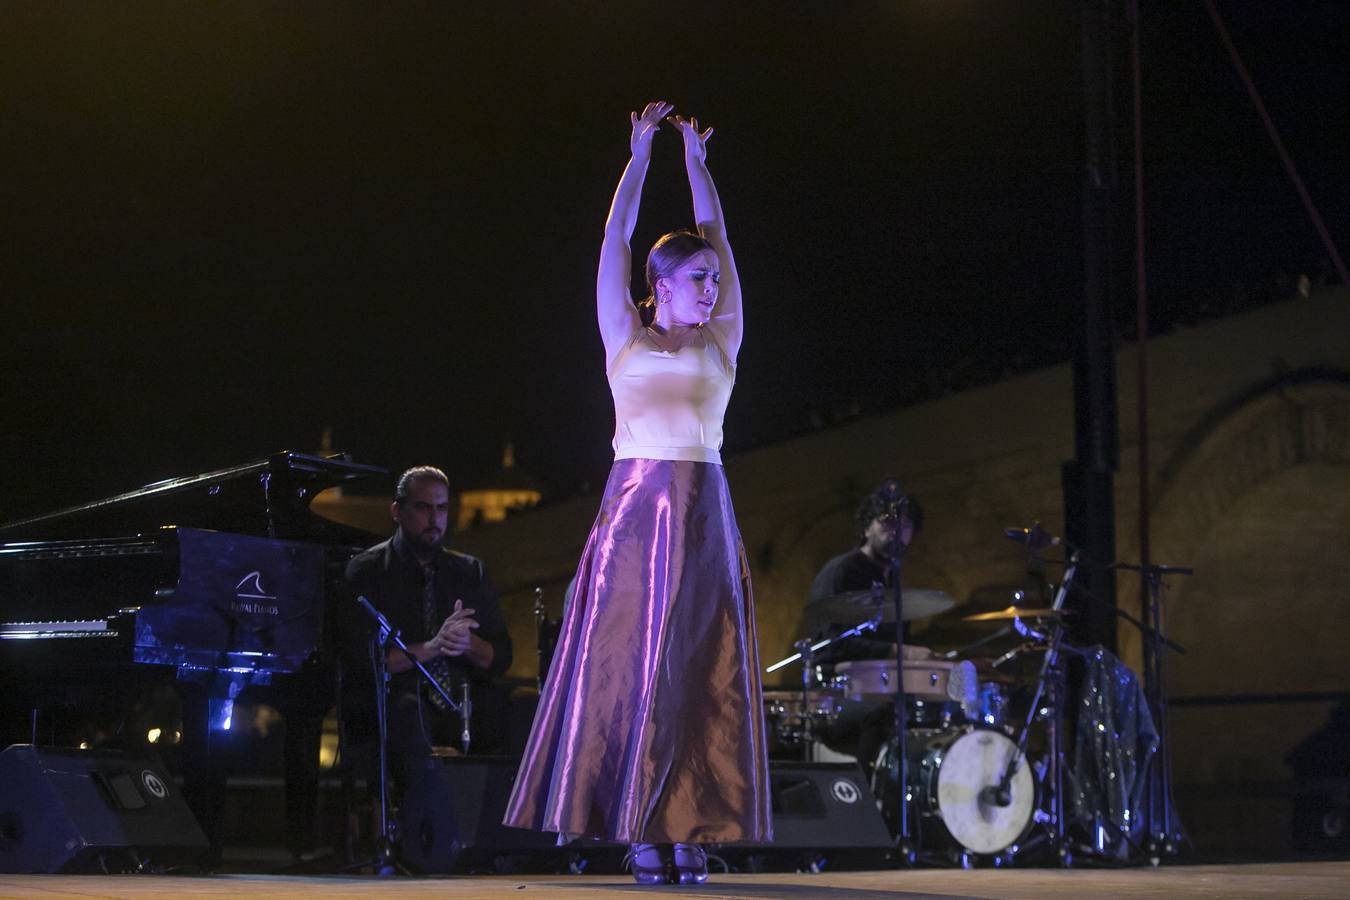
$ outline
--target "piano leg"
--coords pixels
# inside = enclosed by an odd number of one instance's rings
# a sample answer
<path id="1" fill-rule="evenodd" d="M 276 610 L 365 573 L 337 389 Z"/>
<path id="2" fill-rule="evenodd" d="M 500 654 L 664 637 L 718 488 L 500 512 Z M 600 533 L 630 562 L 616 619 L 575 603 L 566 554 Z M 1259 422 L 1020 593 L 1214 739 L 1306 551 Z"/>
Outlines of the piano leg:
<path id="1" fill-rule="evenodd" d="M 280 712 L 284 720 L 283 765 L 287 849 L 299 859 L 316 848 L 315 831 L 318 809 L 322 724 L 333 694 L 329 675 L 321 670 L 303 672 L 283 684 L 247 688 L 247 701 L 265 703 Z M 229 763 L 221 740 L 234 700 L 242 695 L 242 689 L 208 680 L 204 682 L 178 681 L 182 710 L 184 795 L 211 843 L 215 860 L 220 859 Z"/>
<path id="2" fill-rule="evenodd" d="M 320 750 L 323 722 L 333 699 L 332 673 L 322 668 L 298 674 L 284 687 L 271 689 L 275 694 L 273 702 L 285 719 L 285 734 L 283 748 L 288 850 L 298 859 L 315 850 L 317 845 L 315 829 L 318 816 L 320 765 Z"/>
<path id="3" fill-rule="evenodd" d="M 181 705 L 184 797 L 211 844 L 211 865 L 218 863 L 221 855 L 221 830 L 225 809 L 225 790 L 227 774 L 220 760 L 214 759 L 211 750 L 211 711 L 213 700 L 203 685 L 190 682 L 179 682 L 178 687 Z"/>

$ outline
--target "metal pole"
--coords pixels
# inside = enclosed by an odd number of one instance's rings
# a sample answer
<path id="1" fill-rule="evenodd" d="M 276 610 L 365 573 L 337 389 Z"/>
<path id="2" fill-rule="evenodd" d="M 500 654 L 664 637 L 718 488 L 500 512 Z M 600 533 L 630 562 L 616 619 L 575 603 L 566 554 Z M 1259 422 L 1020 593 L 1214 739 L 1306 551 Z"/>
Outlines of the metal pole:
<path id="1" fill-rule="evenodd" d="M 1118 467 L 1118 423 L 1112 293 L 1113 272 L 1112 217 L 1116 172 L 1112 135 L 1113 111 L 1111 64 L 1112 9 L 1117 0 L 1082 0 L 1081 12 L 1085 139 L 1083 189 L 1083 291 L 1074 350 L 1075 458 L 1064 466 L 1065 535 L 1070 544 L 1081 548 L 1086 558 L 1101 561 L 1115 558 L 1114 472 Z M 1080 645 L 1100 644 L 1114 652 L 1116 645 L 1114 573 L 1097 567 L 1085 572 L 1086 589 L 1101 602 L 1079 606 L 1080 618 L 1073 636 Z"/>

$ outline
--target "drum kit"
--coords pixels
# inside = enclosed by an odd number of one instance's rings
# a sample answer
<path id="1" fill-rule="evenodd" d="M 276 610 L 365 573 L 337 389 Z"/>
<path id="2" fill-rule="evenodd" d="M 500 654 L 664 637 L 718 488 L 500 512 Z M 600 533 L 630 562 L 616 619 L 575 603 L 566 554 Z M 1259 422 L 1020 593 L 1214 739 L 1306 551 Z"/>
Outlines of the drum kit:
<path id="1" fill-rule="evenodd" d="M 831 667 L 815 663 L 818 655 L 830 645 L 839 645 L 828 658 L 847 657 L 847 643 L 870 633 L 894 634 L 895 607 L 893 592 L 881 589 L 841 594 L 808 604 L 808 622 L 857 623 L 831 639 L 797 642 L 798 652 L 766 668 L 768 673 L 802 662 L 802 689 L 765 693 L 765 714 L 771 752 L 781 757 L 826 761 L 854 758 L 870 772 L 875 799 L 900 847 L 910 857 L 968 866 L 984 861 L 1001 866 L 1027 860 L 1047 848 L 1066 862 L 1064 766 L 1065 653 L 1078 652 L 1064 642 L 1064 601 L 1073 580 L 1076 556 L 1066 567 L 1052 604 L 1031 605 L 1020 591 L 1008 608 L 960 618 L 963 631 L 993 626 L 997 631 L 951 652 L 937 653 L 927 648 L 903 644 L 898 659 L 844 659 Z M 930 618 L 955 607 L 955 600 L 939 590 L 904 589 L 900 606 L 903 621 Z M 893 722 L 876 741 L 859 740 L 857 723 L 870 717 L 873 724 Z M 999 638 L 1012 637 L 1018 644 L 994 658 L 975 655 Z"/>
<path id="2" fill-rule="evenodd" d="M 828 638 L 798 640 L 797 652 L 765 668 L 766 675 L 800 662 L 801 688 L 763 692 L 764 713 L 770 756 L 776 759 L 859 763 L 869 777 L 876 804 L 891 830 L 898 860 L 965 866 L 1031 864 L 1051 860 L 1068 867 L 1079 853 L 1120 861 L 1122 849 L 1143 850 L 1154 865 L 1185 839 L 1171 801 L 1165 703 L 1161 690 L 1164 652 L 1185 652 L 1161 630 L 1161 577 L 1192 572 L 1185 567 L 1094 564 L 1113 569 L 1135 569 L 1147 576 L 1151 599 L 1148 620 L 1142 623 L 1120 609 L 1112 611 L 1141 632 L 1144 651 L 1142 715 L 1155 714 L 1159 739 L 1149 745 L 1130 745 L 1109 708 L 1114 704 L 1133 713 L 1141 709 L 1105 690 L 1084 690 L 1069 701 L 1067 661 L 1083 660 L 1082 668 L 1117 688 L 1133 675 L 1112 656 L 1116 669 L 1096 668 L 1105 651 L 1079 648 L 1066 641 L 1067 599 L 1080 563 L 1079 552 L 1035 527 L 1004 532 L 1033 552 L 1062 543 L 1070 550 L 1058 587 L 1049 584 L 1041 602 L 1015 590 L 1007 607 L 928 623 L 927 637 L 952 625 L 963 639 L 982 629 L 991 630 L 944 653 L 905 643 L 895 652 L 896 623 L 932 619 L 955 608 L 956 600 L 940 590 L 883 588 L 843 593 L 807 604 L 808 623 L 854 623 Z M 558 623 L 547 618 L 540 589 L 535 590 L 541 680 L 553 655 Z M 890 659 L 867 658 L 868 653 L 823 651 L 835 645 L 846 652 L 862 646 L 869 635 L 889 639 Z M 1069 770 L 1065 743 L 1070 719 L 1076 719 L 1075 769 Z M 889 561 L 898 583 L 900 552 Z"/>

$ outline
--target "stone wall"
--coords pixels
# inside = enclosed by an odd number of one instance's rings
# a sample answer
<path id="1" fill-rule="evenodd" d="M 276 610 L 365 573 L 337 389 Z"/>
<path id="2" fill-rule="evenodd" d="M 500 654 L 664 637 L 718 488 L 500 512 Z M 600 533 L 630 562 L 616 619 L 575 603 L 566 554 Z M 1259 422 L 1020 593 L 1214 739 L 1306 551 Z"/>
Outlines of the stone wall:
<path id="1" fill-rule="evenodd" d="M 1152 561 L 1195 567 L 1194 577 L 1168 579 L 1165 601 L 1170 634 L 1187 652 L 1168 659 L 1169 693 L 1192 697 L 1350 690 L 1350 552 L 1350 290 L 1335 288 L 1149 341 L 1149 466 Z M 812 576 L 825 560 L 852 545 L 851 514 L 859 498 L 885 475 L 896 474 L 925 507 L 928 523 L 906 559 L 906 585 L 945 590 L 968 610 L 1005 605 L 1012 589 L 1059 576 L 1028 579 L 1025 553 L 1002 536 L 1002 528 L 1040 522 L 1053 533 L 1063 533 L 1059 466 L 1073 453 L 1072 378 L 1067 364 L 740 454 L 725 461 L 739 520 L 752 566 L 762 659 L 774 660 L 804 633 L 802 607 Z M 1330 703 L 1307 698 L 1260 704 L 1179 706 L 1172 719 L 1178 781 L 1211 786 L 1229 780 L 1281 782 L 1291 777 L 1283 755 L 1324 722 Z M 597 497 L 537 509 L 461 536 L 460 544 L 485 558 L 502 590 L 519 651 L 512 675 L 534 677 L 532 598 L 537 586 L 555 617 L 596 508 Z M 1139 504 L 1136 346 L 1119 351 L 1121 466 L 1116 482 L 1118 559 L 1138 560 Z M 1140 587 L 1137 576 L 1120 576 L 1119 605 L 1138 614 Z M 1122 625 L 1120 653 L 1137 668 L 1139 636 Z M 939 623 L 915 623 L 916 641 L 961 633 Z M 1287 819 L 1276 826 L 1287 843 Z"/>

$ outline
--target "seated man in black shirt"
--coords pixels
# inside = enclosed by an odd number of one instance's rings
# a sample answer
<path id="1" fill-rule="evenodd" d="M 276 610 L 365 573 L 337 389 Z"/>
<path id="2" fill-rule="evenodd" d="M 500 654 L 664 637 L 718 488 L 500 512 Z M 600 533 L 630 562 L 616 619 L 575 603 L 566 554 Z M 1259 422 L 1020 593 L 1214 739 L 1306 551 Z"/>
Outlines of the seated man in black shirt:
<path id="1" fill-rule="evenodd" d="M 855 513 L 857 547 L 829 560 L 814 578 L 808 598 L 809 603 L 892 584 L 894 543 L 898 527 L 902 556 L 923 524 L 923 509 L 917 499 L 909 496 L 896 511 L 895 499 L 904 495 L 892 478 L 864 498 Z M 835 720 L 821 730 L 819 737 L 834 750 L 856 756 L 868 773 L 882 744 L 894 731 L 894 704 L 885 702 L 847 701 Z M 894 625 L 883 621 L 876 632 L 848 637 L 817 652 L 813 658 L 826 684 L 833 675 L 833 664 L 847 660 L 895 659 Z M 807 623 L 814 633 L 813 641 L 836 636 L 860 623 L 856 621 L 840 622 L 814 614 Z M 859 622 L 867 617 L 866 604 L 859 604 Z"/>
<path id="2" fill-rule="evenodd" d="M 902 548 L 907 548 L 923 525 L 923 509 L 916 497 L 908 497 L 896 516 L 891 513 L 892 499 L 901 495 L 895 482 L 889 480 L 864 498 L 855 512 L 856 544 L 854 549 L 830 559 L 815 576 L 808 597 L 809 604 L 843 594 L 869 590 L 878 585 L 889 587 L 892 583 L 890 567 L 897 527 Z M 823 649 L 815 657 L 815 662 L 828 664 L 849 659 L 893 659 L 895 652 L 894 636 L 885 632 L 893 626 L 883 624 L 877 633 L 852 637 Z M 835 636 L 859 622 L 808 621 L 808 625 L 815 633 L 815 640 Z"/>
<path id="3" fill-rule="evenodd" d="M 398 528 L 393 537 L 353 557 L 345 573 L 350 598 L 364 596 L 387 617 L 417 659 L 433 672 L 457 703 L 467 687 L 472 703 L 469 732 L 473 752 L 502 752 L 507 744 L 505 691 L 493 683 L 512 663 L 512 644 L 496 593 L 479 559 L 443 548 L 450 505 L 448 481 L 443 471 L 426 465 L 407 470 L 399 479 L 390 512 Z M 462 722 L 456 713 L 439 709 L 443 702 L 400 649 L 391 647 L 385 657 L 391 677 L 388 710 L 388 744 L 394 776 L 403 786 L 411 782 L 410 772 L 426 762 L 435 746 L 451 746 L 462 750 Z M 349 733 L 374 735 L 373 695 L 369 648 L 375 625 L 357 610 L 346 640 L 348 666 L 346 719 Z"/>

